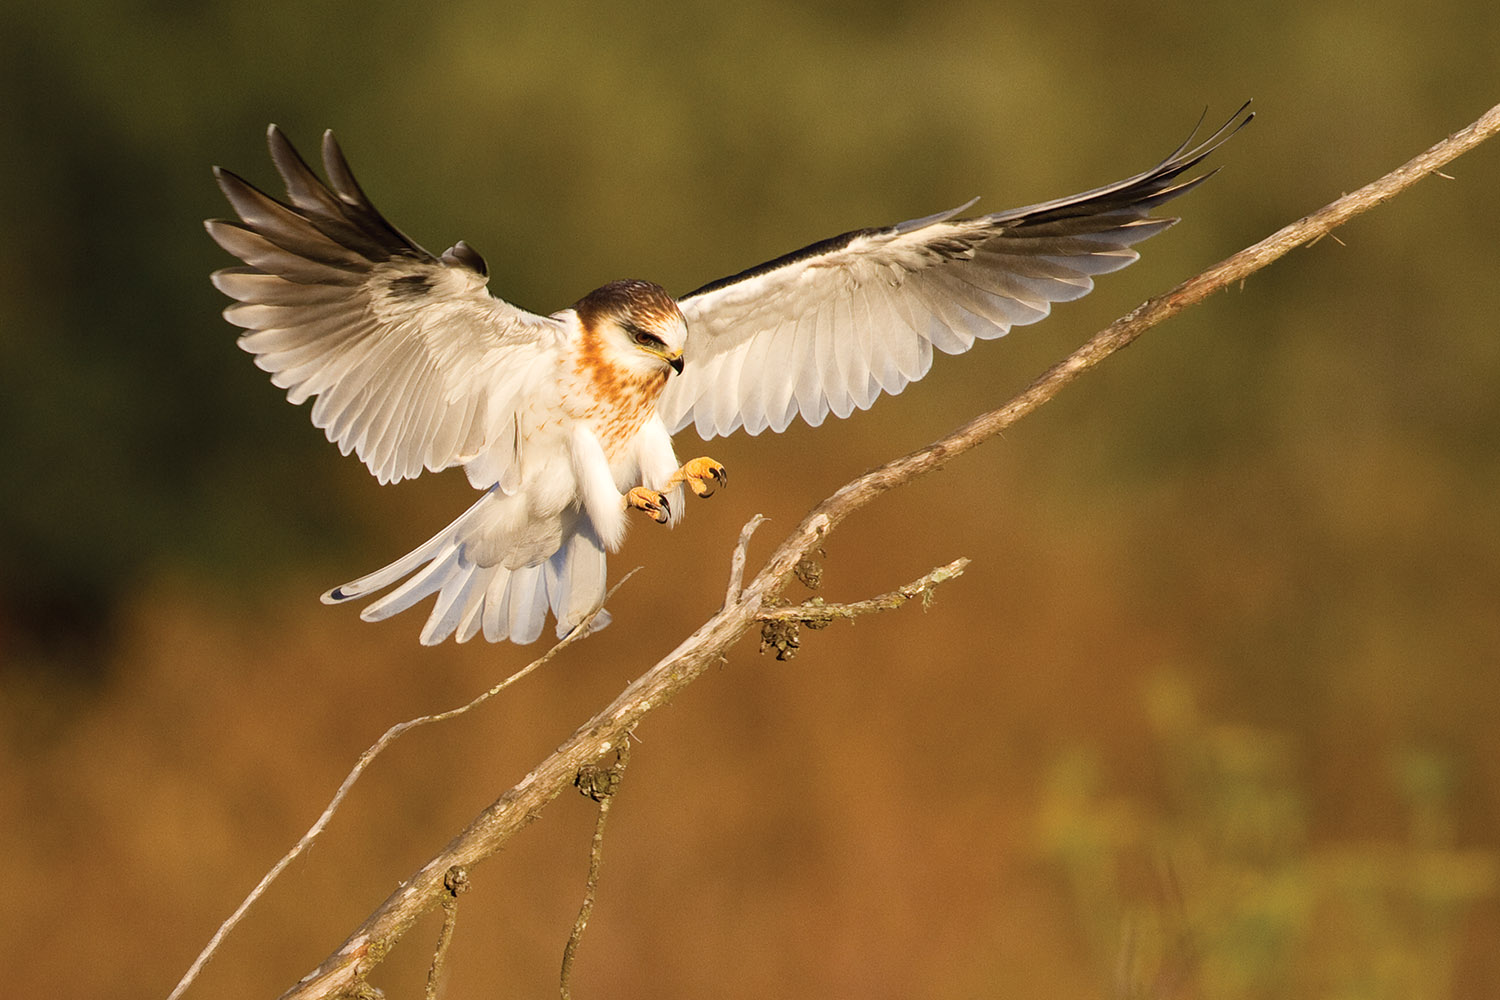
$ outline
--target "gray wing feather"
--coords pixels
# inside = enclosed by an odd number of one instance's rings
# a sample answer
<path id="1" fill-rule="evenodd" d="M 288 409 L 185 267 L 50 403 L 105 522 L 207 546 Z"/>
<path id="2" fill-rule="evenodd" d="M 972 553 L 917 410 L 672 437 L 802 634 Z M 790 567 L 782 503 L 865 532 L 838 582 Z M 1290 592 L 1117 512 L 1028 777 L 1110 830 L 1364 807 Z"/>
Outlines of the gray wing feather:
<path id="1" fill-rule="evenodd" d="M 211 277 L 216 287 L 237 302 L 224 310 L 225 319 L 246 331 L 238 341 L 296 404 L 315 398 L 311 418 L 346 455 L 353 450 L 383 483 L 471 461 L 507 432 L 529 361 L 555 345 L 560 329 L 556 320 L 533 315 L 487 294 L 483 259 L 463 242 L 437 258 L 388 223 L 364 195 L 331 133 L 324 134 L 322 151 L 327 183 L 320 180 L 277 127 L 268 130 L 270 156 L 287 189 L 286 202 L 269 196 L 230 171 L 216 168 L 214 176 L 239 221 L 211 220 L 205 224 L 212 238 L 247 266 L 221 269 Z M 484 474 L 497 481 L 507 468 L 504 456 L 487 456 Z"/>
<path id="2" fill-rule="evenodd" d="M 657 409 L 673 432 L 692 424 L 705 439 L 744 427 L 750 433 L 784 430 L 798 414 L 815 426 L 830 412 L 839 417 L 870 406 L 882 392 L 894 394 L 929 371 L 934 348 L 950 355 L 1048 316 L 1052 303 L 1077 299 L 1093 289 L 1093 277 L 1123 268 L 1139 257 L 1131 246 L 1168 228 L 1176 219 L 1151 217 L 1150 211 L 1202 183 L 1213 171 L 1187 180 L 1181 178 L 1254 117 L 1247 105 L 1196 146 L 1192 136 L 1155 167 L 1115 183 L 1069 197 L 973 218 L 958 218 L 972 204 L 884 228 L 854 230 L 698 288 L 679 300 L 689 329 L 683 374 L 671 381 Z"/>

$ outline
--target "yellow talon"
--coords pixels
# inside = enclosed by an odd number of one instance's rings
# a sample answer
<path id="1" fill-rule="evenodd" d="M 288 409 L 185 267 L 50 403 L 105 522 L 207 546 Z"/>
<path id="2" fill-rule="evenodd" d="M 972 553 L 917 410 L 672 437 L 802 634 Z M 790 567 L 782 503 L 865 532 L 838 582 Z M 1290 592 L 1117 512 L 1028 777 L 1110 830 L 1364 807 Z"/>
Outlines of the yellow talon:
<path id="1" fill-rule="evenodd" d="M 727 471 L 723 465 L 714 459 L 706 457 L 698 457 L 687 462 L 669 479 L 669 486 L 685 482 L 697 496 L 705 498 L 711 496 L 715 491 L 715 487 L 727 487 Z"/>

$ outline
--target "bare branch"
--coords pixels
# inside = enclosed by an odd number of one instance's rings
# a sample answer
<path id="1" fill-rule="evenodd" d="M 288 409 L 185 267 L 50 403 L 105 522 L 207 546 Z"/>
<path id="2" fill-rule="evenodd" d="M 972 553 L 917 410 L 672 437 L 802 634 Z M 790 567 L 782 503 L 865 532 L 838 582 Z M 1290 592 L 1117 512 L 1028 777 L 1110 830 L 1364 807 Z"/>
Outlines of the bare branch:
<path id="1" fill-rule="evenodd" d="M 590 858 L 584 898 L 564 952 L 560 975 L 560 1000 L 571 1000 L 570 985 L 572 968 L 579 943 L 592 913 L 597 893 L 602 863 L 602 850 L 605 827 L 613 800 L 628 762 L 630 741 L 628 737 L 617 744 L 615 764 L 607 768 L 592 766 L 580 770 L 575 780 L 581 792 L 598 802 L 599 808 L 590 851 Z"/>
<path id="2" fill-rule="evenodd" d="M 960 575 L 970 562 L 966 557 L 935 569 L 923 577 L 887 594 L 848 604 L 831 604 L 818 597 L 798 606 L 780 606 L 763 609 L 756 617 L 762 624 L 760 653 L 774 650 L 777 660 L 789 660 L 800 650 L 800 629 L 804 626 L 816 630 L 827 627 L 837 618 L 852 620 L 861 615 L 897 609 L 914 597 L 920 597 L 925 608 L 930 605 L 934 588 L 939 584 Z M 804 558 L 794 570 L 799 579 L 810 586 L 816 585 L 816 577 L 812 575 L 816 568 L 809 558 Z"/>
<path id="3" fill-rule="evenodd" d="M 1471 125 L 1373 183 L 1339 199 L 1140 306 L 1099 333 L 1006 404 L 976 418 L 936 442 L 857 477 L 813 509 L 776 550 L 754 580 L 673 651 L 633 682 L 617 699 L 580 727 L 551 755 L 477 817 L 441 853 L 406 880 L 362 923 L 338 950 L 284 995 L 283 1000 L 339 996 L 356 990 L 397 939 L 442 897 L 444 873 L 455 865 L 469 867 L 496 852 L 502 844 L 537 817 L 543 808 L 572 782 L 579 769 L 617 747 L 648 712 L 663 705 L 720 658 L 757 621 L 793 575 L 797 566 L 841 521 L 876 497 L 939 467 L 1004 430 L 1042 405 L 1082 374 L 1159 323 L 1390 198 L 1500 130 L 1499 105 Z"/>
<path id="4" fill-rule="evenodd" d="M 728 607 L 739 599 L 742 590 L 743 576 L 747 561 L 748 546 L 753 534 L 767 519 L 764 515 L 757 514 L 743 527 L 731 559 L 731 566 L 724 607 Z"/>
<path id="5" fill-rule="evenodd" d="M 441 901 L 444 912 L 444 919 L 435 948 L 424 993 L 425 1000 L 436 1000 L 439 993 L 439 983 L 447 953 L 456 924 L 458 896 L 469 888 L 468 876 L 465 869 L 456 866 L 449 870 L 445 878 L 445 887 L 448 891 Z"/>
<path id="6" fill-rule="evenodd" d="M 815 628 L 825 627 L 837 618 L 851 619 L 863 615 L 898 609 L 911 599 L 921 597 L 924 607 L 930 604 L 936 586 L 962 574 L 972 560 L 961 558 L 945 566 L 937 568 L 920 578 L 898 589 L 876 597 L 847 604 L 829 603 L 817 598 L 800 605 L 769 608 L 762 610 L 756 617 L 759 622 L 794 621 Z"/>

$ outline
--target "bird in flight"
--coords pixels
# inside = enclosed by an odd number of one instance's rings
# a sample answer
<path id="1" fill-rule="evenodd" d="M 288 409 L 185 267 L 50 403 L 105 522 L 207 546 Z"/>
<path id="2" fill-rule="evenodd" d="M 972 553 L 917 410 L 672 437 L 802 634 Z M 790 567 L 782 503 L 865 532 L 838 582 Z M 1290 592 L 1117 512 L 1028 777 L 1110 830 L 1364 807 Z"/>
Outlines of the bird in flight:
<path id="1" fill-rule="evenodd" d="M 890 226 L 855 230 L 802 248 L 676 297 L 649 280 L 615 280 L 551 315 L 536 315 L 488 293 L 485 259 L 463 240 L 435 257 L 389 223 L 361 190 L 331 132 L 323 135 L 321 181 L 274 124 L 268 131 L 269 154 L 287 189 L 277 201 L 227 169 L 214 174 L 238 221 L 208 220 L 211 238 L 245 264 L 214 272 L 213 284 L 234 301 L 223 315 L 244 332 L 238 341 L 294 405 L 313 399 L 311 419 L 344 454 L 354 451 L 382 484 L 460 465 L 481 495 L 464 513 L 404 557 L 322 595 L 326 604 L 379 596 L 360 613 L 367 622 L 386 618 L 437 595 L 419 639 L 428 646 L 452 637 L 531 643 L 540 636 L 550 607 L 560 638 L 599 608 L 606 594 L 606 554 L 620 547 L 633 511 L 664 525 L 683 517 L 685 489 L 703 498 L 728 483 L 725 466 L 706 456 L 678 464 L 671 437 L 691 424 L 705 440 L 738 430 L 782 432 L 798 415 L 815 427 L 830 413 L 841 418 L 924 376 L 938 351 L 953 355 L 1048 315 L 1051 303 L 1079 298 L 1093 288 L 1092 276 L 1121 269 L 1139 257 L 1130 247 L 1176 222 L 1149 213 L 1209 177 L 1181 178 L 1253 117 L 1246 106 L 1196 146 L 1191 137 L 1157 166 L 1115 183 L 1063 199 L 971 218 L 961 214 L 973 204 Z M 608 624 L 602 610 L 589 627 Z"/>

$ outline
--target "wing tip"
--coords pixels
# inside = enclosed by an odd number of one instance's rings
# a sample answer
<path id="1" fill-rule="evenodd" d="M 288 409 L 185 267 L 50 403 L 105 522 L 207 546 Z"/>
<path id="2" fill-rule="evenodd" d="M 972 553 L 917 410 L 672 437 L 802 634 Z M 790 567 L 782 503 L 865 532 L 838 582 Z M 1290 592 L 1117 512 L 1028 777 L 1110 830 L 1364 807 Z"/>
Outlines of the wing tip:
<path id="1" fill-rule="evenodd" d="M 1256 118 L 1256 112 L 1250 109 L 1254 99 L 1247 99 L 1212 133 L 1203 140 L 1197 147 L 1185 152 L 1197 134 L 1207 116 L 1208 110 L 1205 106 L 1197 124 L 1179 149 L 1163 163 L 1171 163 L 1179 159 L 1190 161 L 1188 166 L 1199 161 L 1231 138 Z"/>
<path id="2" fill-rule="evenodd" d="M 294 160 L 300 162 L 301 158 L 286 133 L 276 123 L 270 123 L 266 131 L 266 138 L 268 150 L 277 169 L 286 177 L 282 163 Z"/>

